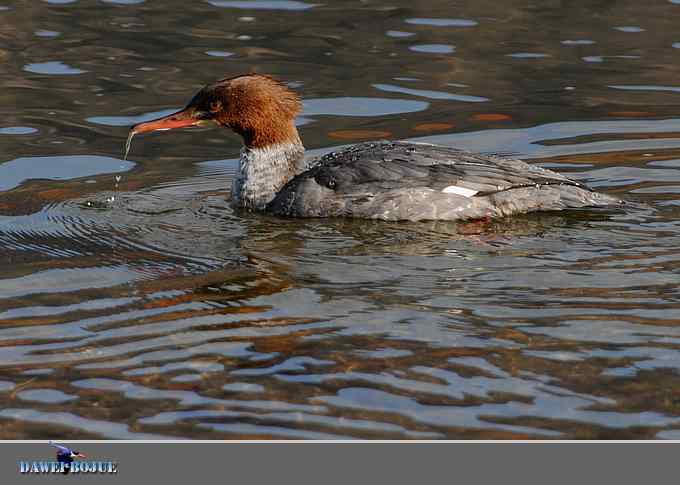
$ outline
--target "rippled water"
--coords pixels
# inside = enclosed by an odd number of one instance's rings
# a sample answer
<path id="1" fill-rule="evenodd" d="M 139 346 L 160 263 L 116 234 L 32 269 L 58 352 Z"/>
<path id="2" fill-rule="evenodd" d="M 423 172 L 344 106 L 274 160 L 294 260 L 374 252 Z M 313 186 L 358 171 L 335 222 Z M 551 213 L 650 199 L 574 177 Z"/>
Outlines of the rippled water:
<path id="1" fill-rule="evenodd" d="M 257 1 L 49 0 L 6 3 L 0 13 L 2 101 L 0 184 L 0 436 L 4 438 L 514 438 L 680 438 L 680 43 L 678 2 L 509 2 L 379 1 Z M 240 143 L 232 133 L 203 129 L 138 137 L 127 162 L 121 152 L 129 125 L 177 109 L 205 82 L 253 70 L 287 80 L 305 99 L 298 126 L 312 156 L 337 146 L 374 138 L 415 139 L 479 151 L 509 153 L 562 172 L 633 202 L 627 210 L 548 213 L 482 223 L 390 223 L 337 220 L 285 220 L 231 211 L 228 199 Z"/>

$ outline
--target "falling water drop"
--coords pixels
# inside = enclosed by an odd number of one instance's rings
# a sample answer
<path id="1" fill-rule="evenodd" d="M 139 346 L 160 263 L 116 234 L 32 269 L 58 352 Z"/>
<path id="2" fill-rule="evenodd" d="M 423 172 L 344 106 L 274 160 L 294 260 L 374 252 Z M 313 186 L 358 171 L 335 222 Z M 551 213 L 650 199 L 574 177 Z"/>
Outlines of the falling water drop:
<path id="1" fill-rule="evenodd" d="M 110 204 L 114 203 L 119 190 L 119 184 L 122 179 L 122 175 L 115 175 L 114 180 L 115 178 L 114 190 L 114 194 L 107 198 L 107 202 Z"/>

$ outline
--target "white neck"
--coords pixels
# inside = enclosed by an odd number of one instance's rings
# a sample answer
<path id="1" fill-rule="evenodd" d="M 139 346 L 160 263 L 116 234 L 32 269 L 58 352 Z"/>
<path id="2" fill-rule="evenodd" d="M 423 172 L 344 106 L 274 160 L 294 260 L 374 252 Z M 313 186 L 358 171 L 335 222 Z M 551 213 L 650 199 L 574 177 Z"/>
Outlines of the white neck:
<path id="1" fill-rule="evenodd" d="M 231 201 L 236 206 L 253 210 L 263 210 L 285 184 L 296 175 L 304 170 L 304 148 L 299 140 L 292 142 L 272 145 L 262 148 L 250 148 L 244 147 L 241 151 L 239 170 L 233 182 Z"/>

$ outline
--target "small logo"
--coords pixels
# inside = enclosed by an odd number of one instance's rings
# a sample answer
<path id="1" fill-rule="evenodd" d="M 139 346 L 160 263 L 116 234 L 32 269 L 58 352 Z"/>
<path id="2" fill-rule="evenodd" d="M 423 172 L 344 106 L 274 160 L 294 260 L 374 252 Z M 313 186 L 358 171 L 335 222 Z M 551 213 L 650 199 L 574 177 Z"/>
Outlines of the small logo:
<path id="1" fill-rule="evenodd" d="M 50 441 L 49 444 L 54 447 L 57 448 L 56 459 L 58 463 L 63 464 L 62 469 L 63 467 L 62 473 L 67 474 L 70 472 L 71 466 L 75 458 L 86 458 L 86 455 L 77 451 Z"/>
<path id="2" fill-rule="evenodd" d="M 86 458 L 85 454 L 62 445 L 50 441 L 49 445 L 57 449 L 56 456 L 56 461 L 19 461 L 19 471 L 23 474 L 46 474 L 59 473 L 66 474 L 71 473 L 114 474 L 118 472 L 118 466 L 117 462 L 109 461 L 76 461 L 77 458 L 82 460 Z"/>

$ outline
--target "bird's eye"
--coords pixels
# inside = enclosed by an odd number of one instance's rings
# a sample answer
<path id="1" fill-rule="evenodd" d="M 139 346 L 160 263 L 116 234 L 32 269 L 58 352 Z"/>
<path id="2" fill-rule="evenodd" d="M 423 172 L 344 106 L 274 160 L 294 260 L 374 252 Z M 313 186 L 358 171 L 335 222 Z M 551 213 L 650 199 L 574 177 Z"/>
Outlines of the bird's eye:
<path id="1" fill-rule="evenodd" d="M 220 101 L 216 100 L 214 101 L 212 101 L 210 105 L 210 111 L 214 113 L 220 111 L 222 108 L 222 104 Z"/>

